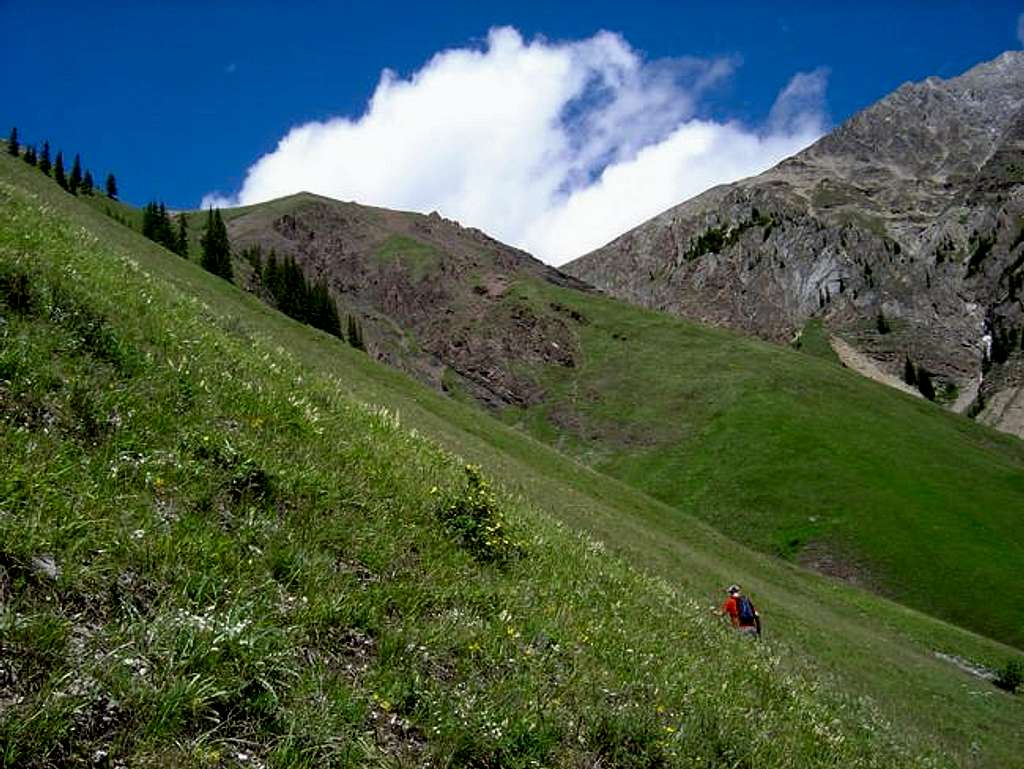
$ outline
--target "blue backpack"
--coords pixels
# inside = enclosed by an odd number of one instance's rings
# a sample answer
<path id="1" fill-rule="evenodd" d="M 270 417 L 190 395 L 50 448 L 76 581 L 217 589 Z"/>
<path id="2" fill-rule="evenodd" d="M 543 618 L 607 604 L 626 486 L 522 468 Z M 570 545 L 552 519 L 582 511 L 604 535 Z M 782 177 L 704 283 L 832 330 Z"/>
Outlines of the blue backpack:
<path id="1" fill-rule="evenodd" d="M 739 624 L 745 626 L 754 625 L 756 621 L 756 613 L 752 603 L 746 596 L 737 596 L 736 601 Z"/>

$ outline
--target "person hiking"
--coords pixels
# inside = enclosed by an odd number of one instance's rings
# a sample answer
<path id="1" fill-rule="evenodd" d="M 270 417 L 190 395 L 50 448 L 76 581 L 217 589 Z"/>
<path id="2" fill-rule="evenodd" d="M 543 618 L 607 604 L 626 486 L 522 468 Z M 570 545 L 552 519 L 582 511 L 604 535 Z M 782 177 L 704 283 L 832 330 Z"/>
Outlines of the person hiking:
<path id="1" fill-rule="evenodd" d="M 761 633 L 760 617 L 750 599 L 745 596 L 738 585 L 734 584 L 726 588 L 728 596 L 723 604 L 720 612 L 722 616 L 728 615 L 733 626 L 741 633 L 753 637 L 760 637 Z"/>

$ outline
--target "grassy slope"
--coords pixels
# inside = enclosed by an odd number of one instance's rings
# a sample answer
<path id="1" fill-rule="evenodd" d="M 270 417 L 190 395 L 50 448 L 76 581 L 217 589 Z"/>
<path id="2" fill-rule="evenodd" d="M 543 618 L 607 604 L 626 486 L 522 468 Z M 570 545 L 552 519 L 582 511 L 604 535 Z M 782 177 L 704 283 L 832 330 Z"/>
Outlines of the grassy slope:
<path id="1" fill-rule="evenodd" d="M 660 314 L 546 285 L 522 282 L 507 300 L 544 305 L 554 300 L 581 312 L 590 322 L 577 327 L 584 360 L 574 369 L 548 367 L 542 374 L 550 392 L 546 402 L 526 413 L 510 409 L 503 417 L 562 447 L 597 469 L 621 479 L 679 509 L 696 514 L 730 536 L 767 553 L 791 555 L 807 543 L 826 544 L 830 556 L 873 587 L 909 605 L 1024 648 L 1024 606 L 991 599 L 1014 580 L 1024 553 L 1024 443 L 858 376 L 824 359 L 746 339 L 728 331 L 703 328 Z"/>
<path id="2" fill-rule="evenodd" d="M 34 177 L 5 166 L 5 172 L 60 207 L 62 214 L 98 233 L 114 254 L 132 253 L 145 269 L 157 272 L 186 295 L 195 294 L 219 311 L 215 318 L 234 333 L 220 340 L 248 336 L 265 352 L 283 344 L 309 377 L 330 376 L 331 387 L 346 389 L 364 401 L 387 403 L 401 412 L 402 420 L 468 457 L 484 462 L 489 470 L 537 506 L 614 544 L 615 550 L 698 595 L 716 596 L 722 582 L 736 578 L 755 585 L 755 596 L 766 610 L 769 627 L 792 667 L 801 667 L 803 654 L 812 657 L 818 667 L 838 674 L 839 688 L 871 693 L 909 736 L 938 739 L 967 764 L 1010 766 L 1021 748 L 1019 730 L 1020 704 L 932 659 L 930 649 L 937 648 L 990 662 L 1002 660 L 1008 652 L 986 641 L 865 594 L 827 583 L 744 551 L 698 523 L 614 481 L 595 475 L 467 408 L 427 392 L 400 375 L 373 364 L 327 338 L 288 321 L 231 288 L 102 219 L 72 207 L 71 200 Z M 698 619 L 673 620 L 671 607 L 662 606 L 651 615 L 657 628 L 702 627 Z M 654 634 L 663 654 L 676 645 L 685 651 L 689 643 L 676 636 Z M 572 585 L 575 569 L 592 570 L 594 564 L 569 561 L 559 577 Z M 653 631 L 638 625 L 632 635 L 642 637 Z M 4 542 L 19 542 L 7 528 Z M 130 314 L 138 309 L 129 303 L 120 312 Z M 5 249 L 25 253 L 18 243 Z M 598 600 L 594 609 L 601 615 L 605 609 Z M 254 448 L 264 439 L 249 437 Z M 244 351 L 232 346 L 233 355 Z"/>
<path id="3" fill-rule="evenodd" d="M 552 304 L 576 309 L 590 322 L 575 326 L 583 361 L 573 369 L 550 365 L 532 372 L 548 386 L 546 402 L 526 413 L 512 408 L 503 417 L 594 467 L 707 522 L 726 534 L 765 553 L 824 564 L 906 604 L 1007 643 L 1024 648 L 1024 605 L 990 599 L 1014 581 L 1024 548 L 1024 444 L 840 369 L 818 323 L 807 324 L 802 354 L 602 298 L 522 280 L 487 319 L 499 329 L 512 327 L 515 303 L 530 303 L 538 318 L 553 314 Z M 298 195 L 225 213 L 228 221 L 242 217 L 246 224 L 236 235 L 268 229 L 272 219 L 305 204 L 309 196 Z M 430 267 L 433 249 L 405 236 L 386 242 L 377 259 L 402 259 L 415 278 Z M 192 220 L 191 233 L 198 238 L 202 220 Z"/>

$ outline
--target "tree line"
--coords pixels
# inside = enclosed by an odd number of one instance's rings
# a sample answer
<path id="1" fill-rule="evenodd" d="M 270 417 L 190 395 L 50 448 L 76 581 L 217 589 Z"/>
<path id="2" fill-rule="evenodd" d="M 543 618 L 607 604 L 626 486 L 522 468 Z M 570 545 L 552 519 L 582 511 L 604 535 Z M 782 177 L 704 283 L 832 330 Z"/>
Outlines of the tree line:
<path id="1" fill-rule="evenodd" d="M 342 330 L 340 317 L 335 302 L 331 299 L 326 279 L 312 281 L 307 279 L 301 267 L 291 255 L 280 259 L 273 249 L 264 259 L 262 248 L 257 244 L 243 251 L 242 256 L 251 264 L 259 287 L 278 309 L 290 317 L 348 341 L 354 348 L 366 351 L 362 328 L 357 318 L 347 315 L 345 334 Z"/>
<path id="2" fill-rule="evenodd" d="M 173 222 L 163 202 L 150 202 L 143 208 L 142 235 L 156 242 L 180 256 L 187 258 L 188 254 L 188 227 L 186 218 L 183 213 L 179 213 Z"/>
<path id="3" fill-rule="evenodd" d="M 355 348 L 365 351 L 362 326 L 354 315 L 346 316 L 346 328 L 343 332 L 338 312 L 325 280 L 308 281 L 301 268 L 291 256 L 280 260 L 272 250 L 264 263 L 260 247 L 256 246 L 242 253 L 253 265 L 257 279 L 277 308 L 289 316 L 347 341 Z M 8 138 L 8 153 L 23 160 L 47 176 L 51 176 L 61 188 L 73 195 L 94 195 L 95 183 L 91 170 L 83 170 L 80 155 L 76 153 L 70 172 L 66 171 L 63 151 L 58 151 L 52 159 L 49 141 L 44 141 L 38 153 L 34 145 L 22 146 L 15 126 Z M 184 258 L 188 258 L 188 223 L 184 212 L 172 218 L 163 202 L 151 201 L 142 210 L 142 235 Z M 229 236 L 219 209 L 210 207 L 200 243 L 201 250 L 200 263 L 204 269 L 230 282 L 234 279 Z M 118 200 L 118 188 L 114 173 L 108 173 L 105 186 L 106 196 L 112 200 Z"/>
<path id="4" fill-rule="evenodd" d="M 23 149 L 18 136 L 17 127 L 13 127 L 9 136 L 7 152 L 14 157 L 20 156 L 28 165 L 38 168 L 45 176 L 52 176 L 61 188 L 73 195 L 83 194 L 89 196 L 94 194 L 95 182 L 91 170 L 83 168 L 79 154 L 75 154 L 70 172 L 66 171 L 63 151 L 58 149 L 55 158 L 51 159 L 51 149 L 48 141 L 44 141 L 38 153 L 34 145 L 25 145 Z M 118 200 L 118 191 L 116 179 L 113 173 L 108 173 L 105 186 L 106 196 L 113 200 Z"/>

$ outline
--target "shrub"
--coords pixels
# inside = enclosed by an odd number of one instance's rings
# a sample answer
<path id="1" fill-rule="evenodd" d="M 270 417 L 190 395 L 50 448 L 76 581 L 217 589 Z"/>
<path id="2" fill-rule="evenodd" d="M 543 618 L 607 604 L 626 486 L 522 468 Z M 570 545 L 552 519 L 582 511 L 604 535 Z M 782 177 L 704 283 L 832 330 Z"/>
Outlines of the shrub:
<path id="1" fill-rule="evenodd" d="M 1018 658 L 1009 660 L 1002 669 L 999 670 L 994 681 L 995 685 L 1011 693 L 1016 693 L 1024 683 L 1024 660 Z"/>
<path id="2" fill-rule="evenodd" d="M 876 327 L 879 334 L 884 335 L 891 332 L 891 326 L 881 310 L 880 309 L 876 317 Z"/>
<path id="3" fill-rule="evenodd" d="M 442 496 L 436 512 L 437 516 L 445 526 L 476 559 L 485 562 L 503 562 L 519 553 L 520 548 L 510 537 L 506 529 L 496 496 L 489 482 L 482 476 L 479 466 L 466 465 L 464 469 L 466 477 L 466 484 L 455 493 Z M 435 486 L 431 493 L 442 494 Z"/>

